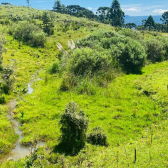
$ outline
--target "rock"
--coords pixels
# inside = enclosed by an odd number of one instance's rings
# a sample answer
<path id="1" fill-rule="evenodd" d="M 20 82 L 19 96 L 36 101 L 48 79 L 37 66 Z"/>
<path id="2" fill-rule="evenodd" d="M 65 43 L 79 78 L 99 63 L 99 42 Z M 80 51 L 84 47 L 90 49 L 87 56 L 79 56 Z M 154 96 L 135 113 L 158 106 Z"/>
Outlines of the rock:
<path id="1" fill-rule="evenodd" d="M 14 158 L 10 157 L 6 160 L 9 161 L 13 161 L 13 159 Z"/>

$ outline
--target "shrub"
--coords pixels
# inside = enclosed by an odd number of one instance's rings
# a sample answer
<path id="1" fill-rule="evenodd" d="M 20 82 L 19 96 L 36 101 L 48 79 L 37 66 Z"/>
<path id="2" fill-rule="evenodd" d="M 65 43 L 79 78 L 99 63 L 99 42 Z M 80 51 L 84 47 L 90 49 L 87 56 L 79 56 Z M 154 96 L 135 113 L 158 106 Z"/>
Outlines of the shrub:
<path id="1" fill-rule="evenodd" d="M 61 144 L 64 146 L 66 146 L 66 150 L 71 153 L 74 154 L 78 152 L 83 146 L 84 148 L 86 137 L 86 133 L 88 126 L 88 119 L 85 118 L 85 115 L 83 111 L 79 110 L 78 111 L 78 106 L 76 103 L 72 102 L 70 103 L 69 103 L 65 110 L 64 114 L 62 116 L 60 122 L 61 126 L 61 130 L 60 128 L 62 134 L 61 139 Z"/>
<path id="2" fill-rule="evenodd" d="M 130 38 L 125 38 L 124 40 L 115 45 L 113 44 L 111 47 L 113 56 L 117 59 L 122 69 L 127 72 L 133 72 L 140 71 L 144 64 L 146 56 L 145 50 L 143 46 L 137 41 Z"/>
<path id="3" fill-rule="evenodd" d="M 2 81 L 0 83 L 0 92 L 7 94 L 9 93 L 9 92 L 12 88 L 13 83 L 14 81 L 12 77 L 11 77 L 13 73 L 13 69 L 8 66 L 7 66 L 3 68 L 2 77 Z"/>
<path id="4" fill-rule="evenodd" d="M 70 57 L 70 71 L 72 72 L 77 76 L 87 74 L 91 74 L 91 75 L 100 70 L 104 69 L 106 67 L 110 66 L 111 62 L 111 60 L 110 56 L 105 53 L 99 53 L 98 51 L 87 48 L 82 48 L 84 49 L 78 49 L 74 50 L 73 54 Z"/>
<path id="5" fill-rule="evenodd" d="M 57 74 L 55 73 L 59 72 L 59 64 L 55 62 L 56 63 L 53 63 L 49 69 L 49 73 L 52 74 Z"/>
<path id="6" fill-rule="evenodd" d="M 39 46 L 44 47 L 44 45 L 46 41 L 45 32 L 44 34 L 41 30 L 40 32 L 32 32 L 31 37 L 32 35 L 32 39 L 30 41 L 31 45 L 35 46 Z"/>
<path id="7" fill-rule="evenodd" d="M 157 36 L 156 38 L 160 43 L 160 45 L 161 43 L 163 47 L 164 59 L 167 60 L 168 58 L 168 39 L 165 37 L 161 36 Z"/>
<path id="8" fill-rule="evenodd" d="M 38 26 L 33 24 L 34 23 L 30 23 L 26 21 L 22 22 L 21 22 L 17 24 L 15 24 L 10 28 L 9 33 L 10 34 L 14 36 L 14 38 L 20 40 L 18 41 L 22 41 L 28 44 L 30 44 L 34 46 L 39 46 L 44 47 L 44 44 L 46 40 L 45 35 L 45 34 Z"/>
<path id="9" fill-rule="evenodd" d="M 107 146 L 108 145 L 107 140 L 107 135 L 106 135 L 104 130 L 100 127 L 95 127 L 95 128 L 90 131 L 92 132 L 88 135 L 87 140 L 87 142 L 92 144 L 95 145 Z"/>
<path id="10" fill-rule="evenodd" d="M 103 69 L 107 67 L 113 67 L 113 69 L 118 68 L 118 63 L 123 70 L 129 72 L 140 71 L 144 64 L 145 58 L 146 56 L 144 47 L 136 40 L 141 40 L 141 35 L 137 31 L 128 29 L 123 29 L 125 30 L 120 30 L 119 33 L 118 33 L 114 31 L 99 31 L 81 40 L 77 45 L 79 47 L 89 47 L 93 49 L 94 51 L 89 53 L 89 51 L 85 54 L 90 56 L 87 60 L 87 56 L 78 56 L 81 55 L 86 55 L 78 52 L 77 57 L 79 58 L 78 62 L 79 64 L 79 61 L 86 62 L 88 63 L 86 64 L 88 65 L 82 64 L 79 66 L 83 68 L 82 65 L 87 69 L 92 66 L 92 67 L 96 65 L 95 62 L 92 63 L 91 57 L 92 55 L 95 59 L 96 58 L 95 54 L 97 54 L 99 59 L 101 58 L 105 65 L 100 66 L 100 67 L 99 71 L 102 67 Z M 89 70 L 92 71 L 91 67 Z M 79 69 L 82 71 L 84 69 Z M 105 58 L 104 61 L 102 58 Z M 80 59 L 82 58 L 83 60 Z"/>
<path id="11" fill-rule="evenodd" d="M 142 35 L 139 31 L 131 29 L 126 28 L 121 30 L 118 32 L 118 33 L 127 37 L 130 37 L 134 39 L 135 41 L 135 39 L 138 40 L 142 40 L 143 36 Z"/>
<path id="12" fill-rule="evenodd" d="M 148 59 L 153 63 L 157 62 L 161 62 L 164 58 L 164 53 L 165 55 L 164 47 L 162 43 L 156 39 L 151 38 L 147 40 L 146 43 L 146 47 L 147 59 Z"/>

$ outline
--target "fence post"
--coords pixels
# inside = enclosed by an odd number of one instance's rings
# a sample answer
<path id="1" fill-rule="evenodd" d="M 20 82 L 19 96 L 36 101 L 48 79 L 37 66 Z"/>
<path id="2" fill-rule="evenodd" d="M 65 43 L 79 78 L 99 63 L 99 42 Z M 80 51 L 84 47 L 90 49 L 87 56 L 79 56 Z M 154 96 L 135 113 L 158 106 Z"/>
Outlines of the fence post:
<path id="1" fill-rule="evenodd" d="M 134 163 L 136 163 L 137 159 L 137 151 L 135 147 L 135 156 L 134 160 L 135 158 Z"/>

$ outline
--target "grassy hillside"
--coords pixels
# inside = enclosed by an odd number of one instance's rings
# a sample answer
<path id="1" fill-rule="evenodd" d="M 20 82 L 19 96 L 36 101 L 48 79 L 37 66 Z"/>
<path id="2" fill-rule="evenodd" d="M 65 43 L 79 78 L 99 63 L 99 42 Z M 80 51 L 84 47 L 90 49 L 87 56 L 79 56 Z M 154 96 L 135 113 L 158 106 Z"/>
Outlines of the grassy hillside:
<path id="1" fill-rule="evenodd" d="M 49 12 L 54 24 L 54 34 L 50 36 L 46 36 L 46 41 L 44 47 L 34 47 L 16 39 L 9 33 L 12 26 L 18 25 L 28 18 L 30 23 L 32 23 L 39 26 L 42 22 L 40 18 L 43 11 L 25 7 L 9 6 L 0 6 L 2 12 L 0 17 L 1 21 L 0 27 L 1 33 L 6 39 L 5 47 L 7 51 L 3 53 L 3 66 L 8 65 L 12 66 L 14 70 L 14 81 L 12 89 L 9 94 L 4 94 L 6 102 L 13 98 L 17 98 L 17 107 L 14 112 L 14 117 L 22 124 L 20 129 L 23 133 L 24 137 L 20 144 L 27 146 L 33 144 L 37 141 L 44 141 L 46 146 L 39 149 L 32 165 L 35 167 L 121 167 L 167 167 L 167 161 L 167 86 L 168 84 L 167 39 L 160 34 L 152 33 L 123 30 L 87 20 L 83 18 L 77 18 L 65 15 Z M 87 143 L 85 147 L 75 156 L 67 155 L 62 153 L 55 148 L 59 141 L 58 139 L 61 133 L 59 122 L 62 115 L 67 104 L 72 101 L 76 102 L 84 111 L 89 120 L 89 128 L 87 133 L 91 132 L 93 127 L 100 126 L 104 129 L 107 135 L 108 147 L 96 146 Z M 7 110 L 2 105 L 0 109 L 0 118 L 3 122 L 0 123 L 0 157 L 10 151 L 17 139 L 10 122 L 5 115 Z M 139 60 L 144 61 L 140 68 L 134 72 L 126 67 L 124 67 L 125 62 L 119 62 L 123 51 L 123 55 L 132 53 L 140 55 Z M 34 154 L 16 162 L 10 161 L 2 164 L 1 167 L 30 167 L 30 163 Z M 33 82 L 34 93 L 30 94 L 24 94 L 27 88 L 27 84 L 31 79 L 41 79 Z M 68 40 L 72 39 L 75 41 L 77 49 L 72 50 L 68 49 Z M 153 55 L 157 53 L 148 51 L 151 45 L 158 46 L 157 54 L 153 63 Z M 62 45 L 65 50 L 59 51 L 57 47 L 58 42 Z M 137 152 L 137 159 L 135 162 L 135 148 Z M 58 65 L 59 69 L 53 69 L 54 65 Z M 117 53 L 117 58 L 110 56 Z M 77 55 L 82 51 L 83 57 Z M 138 50 L 138 47 L 142 48 L 144 52 Z M 18 93 L 21 95 L 22 99 L 18 98 Z M 78 63 L 81 63 L 78 70 Z M 160 40 L 159 44 L 156 42 Z"/>

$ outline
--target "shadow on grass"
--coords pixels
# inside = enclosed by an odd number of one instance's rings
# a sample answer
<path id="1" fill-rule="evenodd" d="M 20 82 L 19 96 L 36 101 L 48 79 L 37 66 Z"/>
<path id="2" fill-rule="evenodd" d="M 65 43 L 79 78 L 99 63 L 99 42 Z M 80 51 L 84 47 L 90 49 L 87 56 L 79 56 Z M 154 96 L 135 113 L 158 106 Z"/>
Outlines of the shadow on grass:
<path id="1" fill-rule="evenodd" d="M 145 72 L 140 71 L 142 70 L 138 70 L 134 71 L 136 70 L 132 71 L 134 70 L 130 71 L 126 71 L 125 69 L 125 72 L 127 75 L 132 74 L 137 75 L 141 75 Z"/>
<path id="2" fill-rule="evenodd" d="M 84 146 L 76 148 L 72 145 L 69 145 L 64 143 L 60 143 L 54 147 L 53 151 L 54 153 L 65 154 L 67 157 L 67 155 L 74 156 L 78 155 L 78 154 L 80 151 L 81 150 L 85 147 Z"/>

